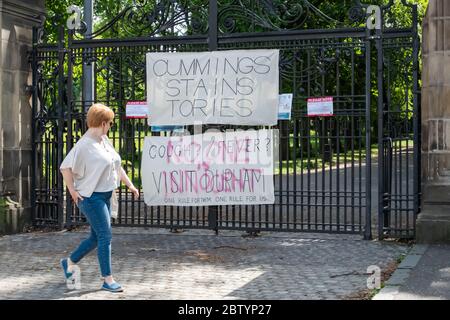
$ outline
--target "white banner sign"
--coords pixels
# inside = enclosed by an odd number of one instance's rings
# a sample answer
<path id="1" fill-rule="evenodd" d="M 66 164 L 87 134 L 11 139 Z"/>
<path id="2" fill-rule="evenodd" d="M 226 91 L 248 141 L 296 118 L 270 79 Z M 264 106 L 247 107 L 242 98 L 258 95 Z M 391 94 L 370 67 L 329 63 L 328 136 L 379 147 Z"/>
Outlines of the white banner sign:
<path id="1" fill-rule="evenodd" d="M 273 171 L 274 161 L 274 141 L 277 137 L 276 130 L 250 130 L 235 132 L 209 132 L 197 135 L 164 137 L 145 137 L 141 168 L 144 202 L 150 206 L 162 205 L 171 206 L 198 206 L 221 205 L 273 204 L 275 200 L 274 193 Z"/>
<path id="2" fill-rule="evenodd" d="M 146 57 L 147 75 L 147 95 L 148 105 L 152 106 L 149 112 L 149 125 L 229 124 L 240 125 L 276 125 L 278 113 L 279 85 L 279 50 L 238 50 L 234 51 L 191 52 L 171 53 L 167 52 L 147 53 Z"/>

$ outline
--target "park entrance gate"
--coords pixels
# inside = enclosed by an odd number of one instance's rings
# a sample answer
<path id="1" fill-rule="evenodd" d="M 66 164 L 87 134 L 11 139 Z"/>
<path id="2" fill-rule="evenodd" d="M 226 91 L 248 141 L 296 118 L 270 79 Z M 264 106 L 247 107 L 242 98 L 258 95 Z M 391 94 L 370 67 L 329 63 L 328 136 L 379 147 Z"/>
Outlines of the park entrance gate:
<path id="1" fill-rule="evenodd" d="M 385 6 L 371 8 L 357 1 L 344 1 L 342 6 L 329 13 L 314 6 L 313 1 L 219 1 L 213 0 L 183 1 L 136 1 L 90 36 L 60 27 L 57 44 L 42 43 L 45 36 L 40 28 L 34 29 L 34 43 L 31 59 L 33 78 L 32 90 L 33 120 L 33 222 L 38 226 L 70 227 L 86 221 L 72 202 L 59 171 L 59 165 L 65 155 L 86 130 L 86 107 L 96 101 L 110 106 L 116 113 L 115 124 L 109 135 L 123 160 L 123 164 L 137 187 L 141 185 L 140 161 L 144 137 L 150 135 L 170 135 L 170 132 L 153 133 L 143 119 L 125 119 L 125 106 L 128 100 L 146 100 L 145 53 L 150 52 L 231 50 L 274 48 L 280 50 L 280 93 L 293 93 L 292 120 L 280 120 L 276 128 L 280 131 L 279 164 L 274 177 L 276 201 L 274 205 L 192 207 L 150 207 L 145 205 L 142 198 L 136 201 L 124 187 L 119 191 L 119 214 L 113 225 L 146 227 L 230 229 L 258 232 L 264 230 L 339 233 L 358 233 L 369 239 L 376 233 L 379 237 L 412 238 L 419 209 L 420 186 L 419 67 L 418 8 L 404 0 L 386 1 Z M 307 117 L 306 98 L 332 96 L 334 100 L 334 117 Z M 89 98 L 83 87 L 82 65 L 93 65 L 93 97 Z M 396 21 L 394 12 L 402 12 L 403 21 Z"/>

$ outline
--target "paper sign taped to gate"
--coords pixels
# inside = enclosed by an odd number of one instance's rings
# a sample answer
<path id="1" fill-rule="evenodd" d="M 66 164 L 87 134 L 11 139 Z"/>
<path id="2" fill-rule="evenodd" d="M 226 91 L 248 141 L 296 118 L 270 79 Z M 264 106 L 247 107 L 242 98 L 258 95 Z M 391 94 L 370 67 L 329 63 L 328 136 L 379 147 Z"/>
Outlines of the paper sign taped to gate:
<path id="1" fill-rule="evenodd" d="M 149 108 L 149 125 L 183 125 L 206 124 L 259 125 L 277 125 L 279 89 L 279 50 L 225 50 L 208 52 L 151 52 L 146 54 L 147 78 L 147 97 Z"/>
<path id="2" fill-rule="evenodd" d="M 318 98 L 311 98 L 307 99 L 307 112 L 309 117 L 324 116 L 333 116 L 333 97 L 322 97 Z"/>
<path id="3" fill-rule="evenodd" d="M 163 137 L 153 136 L 145 138 L 141 167 L 144 198 L 145 203 L 150 206 L 162 205 L 171 206 L 245 205 L 262 204 L 273 204 L 275 200 L 273 175 L 274 171 L 274 147 L 277 143 L 278 135 L 276 130 L 249 130 L 229 132 L 214 132 L 195 135 Z"/>

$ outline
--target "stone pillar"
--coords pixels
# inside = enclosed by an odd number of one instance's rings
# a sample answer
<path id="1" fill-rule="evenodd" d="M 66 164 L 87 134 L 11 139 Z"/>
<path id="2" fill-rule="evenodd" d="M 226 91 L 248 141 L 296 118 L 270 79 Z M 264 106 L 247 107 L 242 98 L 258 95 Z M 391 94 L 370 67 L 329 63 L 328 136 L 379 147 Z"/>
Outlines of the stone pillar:
<path id="1" fill-rule="evenodd" d="M 422 105 L 422 172 L 423 208 L 417 222 L 417 241 L 423 243 L 446 242 L 450 243 L 450 0 L 430 0 L 426 16 L 423 25 L 423 40 Z"/>
<path id="2" fill-rule="evenodd" d="M 31 109 L 31 97 L 26 89 L 26 85 L 31 83 L 31 68 L 28 59 L 28 52 L 32 46 L 32 27 L 40 23 L 40 18 L 45 13 L 44 0 L 0 0 L 0 32 L 1 36 L 0 59 L 0 190 L 0 233 L 6 233 L 21 232 L 30 221 L 31 215 L 30 191 L 31 181 L 31 122 L 32 118 Z"/>

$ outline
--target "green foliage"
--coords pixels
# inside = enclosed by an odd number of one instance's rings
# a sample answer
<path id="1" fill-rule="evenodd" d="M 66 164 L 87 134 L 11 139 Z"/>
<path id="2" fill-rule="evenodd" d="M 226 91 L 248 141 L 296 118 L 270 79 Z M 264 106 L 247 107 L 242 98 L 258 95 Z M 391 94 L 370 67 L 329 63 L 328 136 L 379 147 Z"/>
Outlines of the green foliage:
<path id="1" fill-rule="evenodd" d="M 343 21 L 347 20 L 348 12 L 354 5 L 354 0 L 309 0 L 310 4 L 322 12 L 324 16 L 317 15 L 312 11 L 311 18 L 306 21 L 301 27 L 303 29 L 331 29 L 340 27 L 339 21 Z M 46 42 L 51 43 L 55 43 L 57 39 L 57 26 L 65 25 L 69 15 L 66 10 L 71 5 L 78 5 L 83 11 L 83 0 L 46 0 L 47 18 L 45 25 L 46 34 L 48 35 Z M 94 0 L 94 31 L 99 30 L 125 9 L 133 4 L 133 0 Z M 400 0 L 395 0 L 395 3 L 386 18 L 386 23 L 388 27 L 405 26 L 410 26 L 412 22 L 411 19 L 411 12 L 402 5 Z M 303 1 L 281 0 L 273 0 L 274 6 L 278 11 L 277 13 L 282 13 L 286 14 L 290 12 L 300 14 L 304 11 L 296 11 L 296 9 Z M 100 36 L 103 38 L 114 38 L 126 36 L 134 36 L 127 33 L 118 24 Z M 177 1 L 188 7 L 192 7 L 192 17 L 200 17 L 199 12 L 195 12 L 198 7 L 204 7 L 206 0 L 192 0 L 188 1 Z M 269 14 L 265 10 L 263 1 L 249 1 L 241 1 L 251 8 L 259 13 Z M 408 3 L 416 3 L 418 6 L 418 11 L 420 20 L 424 17 L 428 2 L 428 0 L 407 0 Z M 275 21 L 281 29 L 286 29 L 295 28 L 298 21 L 293 17 L 284 21 Z M 135 1 L 138 3 L 146 3 L 146 5 L 138 10 L 143 11 L 150 12 L 160 0 L 149 0 L 145 1 Z M 245 23 L 245 21 L 237 21 L 236 32 L 248 32 L 251 27 L 249 23 Z M 388 3 L 390 0 L 372 0 L 369 4 L 376 4 L 380 5 Z M 221 0 L 219 5 L 224 7 L 235 2 L 234 0 Z M 142 25 L 149 21 L 141 20 Z M 330 17 L 334 22 L 324 17 Z M 164 33 L 170 34 L 170 29 Z M 141 36 L 144 34 L 135 34 L 135 36 Z M 257 27 L 252 31 L 259 31 Z M 187 30 L 188 34 L 193 30 Z M 135 30 L 140 29 L 137 25 Z M 362 20 L 360 26 L 364 25 Z M 208 18 L 205 15 L 203 19 Z M 421 24 L 419 20 L 419 28 Z"/>

